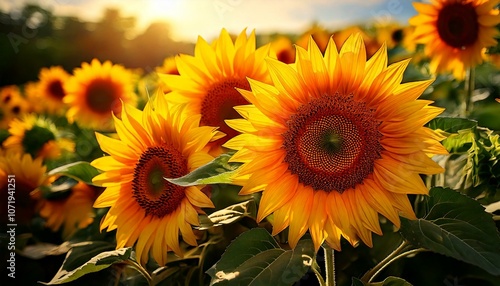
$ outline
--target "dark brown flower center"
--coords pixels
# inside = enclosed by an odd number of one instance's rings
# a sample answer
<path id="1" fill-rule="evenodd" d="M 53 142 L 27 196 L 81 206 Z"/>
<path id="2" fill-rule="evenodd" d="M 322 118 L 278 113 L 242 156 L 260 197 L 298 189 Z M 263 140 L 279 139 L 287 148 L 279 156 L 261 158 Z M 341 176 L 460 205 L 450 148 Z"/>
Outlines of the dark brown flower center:
<path id="1" fill-rule="evenodd" d="M 104 114 L 109 113 L 112 111 L 119 114 L 120 112 L 120 103 L 119 99 L 122 92 L 122 88 L 111 81 L 106 79 L 95 79 L 88 85 L 86 93 L 86 102 L 88 107 L 94 112 Z"/>
<path id="2" fill-rule="evenodd" d="M 3 101 L 6 105 L 12 98 L 11 94 L 8 94 L 4 96 Z"/>
<path id="3" fill-rule="evenodd" d="M 465 48 L 475 43 L 478 37 L 479 29 L 478 16 L 472 3 L 463 3 L 457 2 L 455 3 L 446 4 L 439 12 L 437 22 L 437 30 L 440 37 L 447 45 L 457 48 Z"/>
<path id="4" fill-rule="evenodd" d="M 242 118 L 233 108 L 235 106 L 248 104 L 248 101 L 235 89 L 238 88 L 249 90 L 250 88 L 248 81 L 245 79 L 225 79 L 223 81 L 213 84 L 207 91 L 201 106 L 201 120 L 200 124 L 204 126 L 210 126 L 219 127 L 219 130 L 225 133 L 225 137 L 218 141 L 221 145 L 238 134 L 238 132 L 228 126 L 224 120 L 231 119 Z"/>
<path id="5" fill-rule="evenodd" d="M 298 108 L 297 113 L 293 114 L 287 122 L 288 131 L 283 134 L 284 140 L 283 147 L 286 152 L 285 161 L 289 165 L 288 169 L 298 176 L 300 182 L 311 187 L 315 190 L 321 190 L 329 192 L 336 191 L 340 193 L 361 183 L 368 175 L 372 173 L 375 160 L 379 158 L 382 147 L 380 143 L 381 135 L 378 129 L 380 122 L 374 117 L 374 111 L 368 108 L 365 103 L 355 101 L 351 95 L 346 96 L 336 95 L 326 95 Z"/>
<path id="6" fill-rule="evenodd" d="M 283 49 L 277 53 L 277 59 L 282 62 L 288 64 L 293 63 L 295 59 L 295 56 L 292 50 Z"/>
<path id="7" fill-rule="evenodd" d="M 16 115 L 18 115 L 21 111 L 21 107 L 17 105 L 16 105 L 11 108 L 11 112 Z"/>
<path id="8" fill-rule="evenodd" d="M 55 99 L 60 100 L 65 96 L 65 93 L 63 88 L 62 83 L 60 80 L 57 80 L 50 82 L 48 86 L 47 87 L 47 91 L 49 95 L 50 96 Z"/>
<path id="9" fill-rule="evenodd" d="M 185 196 L 184 188 L 169 182 L 164 178 L 176 178 L 188 174 L 187 162 L 180 151 L 168 144 L 159 146 L 150 147 L 143 152 L 134 170 L 134 177 L 132 182 L 133 196 L 141 208 L 145 210 L 146 214 L 161 218 L 175 211 L 180 205 Z"/>
<path id="10" fill-rule="evenodd" d="M 403 40 L 404 36 L 404 34 L 403 29 L 396 29 L 391 33 L 391 37 L 392 41 L 396 44 L 398 44 Z"/>

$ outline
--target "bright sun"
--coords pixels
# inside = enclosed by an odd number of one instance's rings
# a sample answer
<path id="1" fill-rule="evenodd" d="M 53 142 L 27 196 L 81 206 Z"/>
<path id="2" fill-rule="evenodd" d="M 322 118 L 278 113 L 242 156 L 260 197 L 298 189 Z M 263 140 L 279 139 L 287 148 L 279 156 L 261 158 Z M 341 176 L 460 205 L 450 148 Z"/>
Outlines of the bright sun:
<path id="1" fill-rule="evenodd" d="M 149 0 L 145 1 L 145 5 L 144 9 L 142 13 L 144 17 L 147 17 L 151 19 L 166 19 L 166 20 L 179 18 L 182 17 L 182 11 L 184 7 L 182 0 Z"/>

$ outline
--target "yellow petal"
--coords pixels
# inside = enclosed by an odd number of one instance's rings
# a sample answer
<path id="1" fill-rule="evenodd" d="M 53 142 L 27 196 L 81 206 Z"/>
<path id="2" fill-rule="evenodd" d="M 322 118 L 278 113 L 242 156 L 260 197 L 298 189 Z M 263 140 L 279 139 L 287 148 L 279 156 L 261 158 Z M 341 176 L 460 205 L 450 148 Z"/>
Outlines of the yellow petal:
<path id="1" fill-rule="evenodd" d="M 290 216 L 289 239 L 289 244 L 291 248 L 295 248 L 296 245 L 301 237 L 304 235 L 308 228 L 308 222 L 313 202 L 313 190 L 309 187 L 299 187 L 293 200 L 292 205 L 290 212 Z"/>

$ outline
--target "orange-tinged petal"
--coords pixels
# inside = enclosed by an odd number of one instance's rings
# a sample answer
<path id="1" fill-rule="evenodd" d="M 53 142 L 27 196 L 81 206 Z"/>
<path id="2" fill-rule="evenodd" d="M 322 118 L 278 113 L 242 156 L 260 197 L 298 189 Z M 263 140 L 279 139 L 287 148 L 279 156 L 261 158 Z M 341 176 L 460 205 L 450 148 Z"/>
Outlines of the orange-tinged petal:
<path id="1" fill-rule="evenodd" d="M 288 173 L 284 173 L 281 177 L 275 179 L 277 180 L 268 184 L 265 189 L 261 198 L 260 206 L 258 211 L 257 220 L 259 222 L 267 216 L 276 210 L 280 208 L 296 195 L 297 189 L 298 184 L 297 177 Z"/>
<path id="2" fill-rule="evenodd" d="M 212 202 L 205 194 L 200 191 L 195 187 L 187 187 L 185 190 L 186 197 L 189 199 L 190 203 L 196 206 L 200 207 L 204 207 L 213 208 L 214 206 Z"/>
<path id="3" fill-rule="evenodd" d="M 300 238 L 304 235 L 308 228 L 308 222 L 311 211 L 313 204 L 313 200 L 312 189 L 307 187 L 299 187 L 293 200 L 292 205 L 290 212 L 289 240 L 289 243 L 292 248 L 294 248 L 298 242 Z"/>
<path id="4" fill-rule="evenodd" d="M 309 229 L 316 251 L 318 251 L 321 245 L 325 239 L 327 235 L 325 231 L 325 224 L 328 218 L 326 208 L 326 201 L 328 194 L 324 192 L 315 192 L 311 212 L 309 219 Z"/>

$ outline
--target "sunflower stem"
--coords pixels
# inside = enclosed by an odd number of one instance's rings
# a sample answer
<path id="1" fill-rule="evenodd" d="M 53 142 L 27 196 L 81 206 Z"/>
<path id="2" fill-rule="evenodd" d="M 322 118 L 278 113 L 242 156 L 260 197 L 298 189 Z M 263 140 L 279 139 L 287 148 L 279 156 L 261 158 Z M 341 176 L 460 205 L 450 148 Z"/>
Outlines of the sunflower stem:
<path id="1" fill-rule="evenodd" d="M 336 285 L 335 278 L 335 267 L 334 250 L 329 246 L 325 243 L 323 245 L 325 260 L 326 283 L 327 286 L 334 286 Z"/>
<path id="2" fill-rule="evenodd" d="M 399 253 L 406 248 L 410 244 L 406 241 L 403 241 L 396 249 L 374 267 L 367 272 L 361 277 L 361 281 L 368 283 L 374 279 L 379 273 L 384 268 L 395 260 Z"/>
<path id="3" fill-rule="evenodd" d="M 150 286 L 154 285 L 153 280 L 151 276 L 147 270 L 138 263 L 136 261 L 130 260 L 126 260 L 125 263 L 131 266 L 135 269 L 145 277 L 147 281 Z"/>
<path id="4" fill-rule="evenodd" d="M 318 280 L 320 286 L 326 286 L 326 283 L 323 278 L 321 274 L 319 264 L 318 266 L 317 262 L 315 257 L 313 264 L 311 268 L 315 275 Z"/>
<path id="5" fill-rule="evenodd" d="M 469 116 L 473 109 L 473 99 L 472 101 L 473 94 L 475 87 L 475 71 L 474 67 L 470 67 L 467 72 L 466 76 L 465 87 L 465 108 L 463 116 L 467 117 Z"/>
<path id="6" fill-rule="evenodd" d="M 375 272 L 369 280 L 368 282 L 371 283 L 374 278 L 383 270 L 393 262 L 399 259 L 400 258 L 404 257 L 421 252 L 429 251 L 427 249 L 423 248 L 419 248 L 417 249 L 413 249 L 400 254 L 395 257 L 388 262 Z"/>

